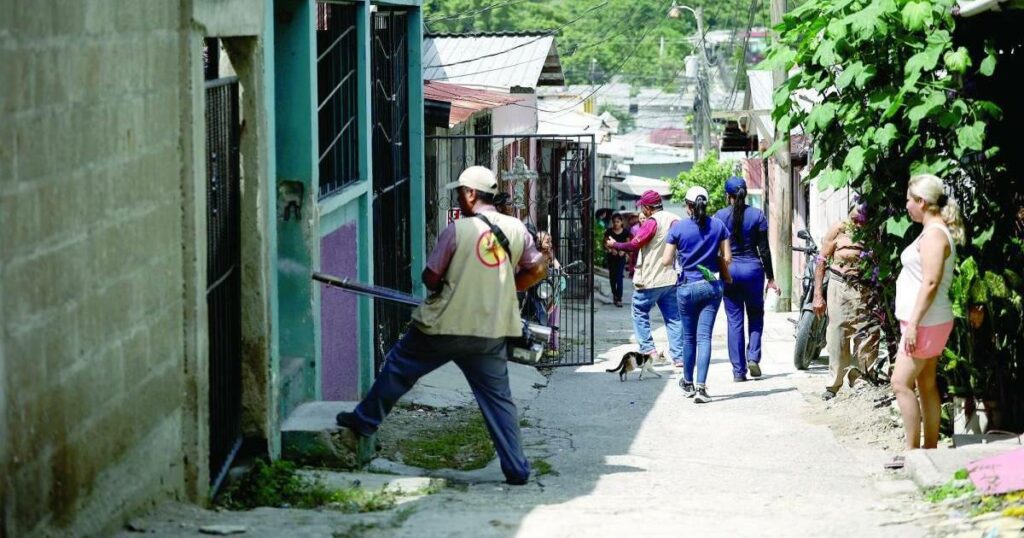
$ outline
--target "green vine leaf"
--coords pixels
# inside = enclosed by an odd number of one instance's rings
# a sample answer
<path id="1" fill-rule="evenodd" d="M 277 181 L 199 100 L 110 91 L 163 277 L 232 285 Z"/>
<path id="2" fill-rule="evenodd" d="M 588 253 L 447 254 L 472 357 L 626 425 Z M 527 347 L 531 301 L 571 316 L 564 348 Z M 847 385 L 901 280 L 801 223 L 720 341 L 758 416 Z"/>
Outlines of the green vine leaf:
<path id="1" fill-rule="evenodd" d="M 859 146 L 855 146 L 851 148 L 844 161 L 843 167 L 848 170 L 851 177 L 855 178 L 860 175 L 864 168 L 865 154 L 864 148 Z"/>
<path id="2" fill-rule="evenodd" d="M 946 52 L 943 58 L 944 63 L 948 70 L 955 73 L 964 73 L 972 64 L 968 51 L 966 48 L 962 46 L 953 51 Z"/>
<path id="3" fill-rule="evenodd" d="M 893 141 L 897 138 L 898 134 L 896 126 L 892 123 L 887 123 L 880 129 L 876 130 L 874 137 L 874 142 L 883 149 L 887 149 L 891 146 Z"/>
<path id="4" fill-rule="evenodd" d="M 835 51 L 835 45 L 833 41 L 825 39 L 820 41 L 816 50 L 812 58 L 813 62 L 824 67 L 828 67 L 838 63 L 838 57 Z"/>
<path id="5" fill-rule="evenodd" d="M 873 66 L 865 66 L 865 68 L 857 75 L 855 80 L 855 84 L 857 88 L 862 89 L 866 86 L 867 82 L 875 76 L 876 72 L 876 68 Z"/>
<path id="6" fill-rule="evenodd" d="M 978 72 L 985 76 L 990 76 L 994 73 L 997 61 L 994 51 L 989 50 L 986 56 L 980 64 Z"/>
<path id="7" fill-rule="evenodd" d="M 927 95 L 922 103 L 910 109 L 907 115 L 911 122 L 911 129 L 916 129 L 920 121 L 938 108 L 946 103 L 946 97 L 944 93 L 939 91 L 934 91 Z"/>
<path id="8" fill-rule="evenodd" d="M 932 71 L 936 66 L 938 61 L 946 47 L 946 43 L 940 44 L 932 44 L 922 51 L 914 55 L 907 62 L 905 68 L 905 73 L 908 77 L 923 71 Z"/>
<path id="9" fill-rule="evenodd" d="M 885 223 L 886 233 L 902 238 L 905 237 L 907 231 L 911 226 L 911 222 L 907 216 L 903 215 L 898 218 L 894 217 L 890 217 Z"/>
<path id="10" fill-rule="evenodd" d="M 829 22 L 827 29 L 827 35 L 837 41 L 843 40 L 847 35 L 847 24 L 841 20 L 837 19 Z"/>
<path id="11" fill-rule="evenodd" d="M 904 98 L 904 93 L 900 91 L 891 102 L 882 115 L 883 120 L 891 118 L 899 109 L 902 106 Z"/>
<path id="12" fill-rule="evenodd" d="M 903 24 L 908 30 L 917 31 L 932 23 L 933 17 L 931 6 L 926 2 L 915 1 L 907 4 L 903 9 L 901 13 L 901 19 Z"/>
<path id="13" fill-rule="evenodd" d="M 991 240 L 994 235 L 995 231 L 995 227 L 991 226 L 985 231 L 980 233 L 973 239 L 972 244 L 980 250 L 984 248 L 985 244 L 987 244 L 989 240 Z"/>
<path id="14" fill-rule="evenodd" d="M 830 189 L 839 189 L 846 186 L 849 182 L 849 174 L 843 170 L 837 170 L 832 168 L 828 168 L 821 174 L 817 178 L 819 190 L 823 191 Z"/>
<path id="15" fill-rule="evenodd" d="M 824 131 L 835 117 L 836 111 L 836 106 L 832 103 L 824 103 L 815 107 L 808 116 L 807 123 L 809 128 L 816 131 Z"/>
<path id="16" fill-rule="evenodd" d="M 838 89 L 843 90 L 856 80 L 855 79 L 863 73 L 864 69 L 864 64 L 859 61 L 848 66 L 844 67 L 839 77 L 837 77 L 835 85 Z"/>
<path id="17" fill-rule="evenodd" d="M 958 149 L 967 150 L 981 151 L 983 147 L 986 126 L 985 122 L 978 121 L 973 124 L 961 127 L 957 129 L 958 145 Z"/>

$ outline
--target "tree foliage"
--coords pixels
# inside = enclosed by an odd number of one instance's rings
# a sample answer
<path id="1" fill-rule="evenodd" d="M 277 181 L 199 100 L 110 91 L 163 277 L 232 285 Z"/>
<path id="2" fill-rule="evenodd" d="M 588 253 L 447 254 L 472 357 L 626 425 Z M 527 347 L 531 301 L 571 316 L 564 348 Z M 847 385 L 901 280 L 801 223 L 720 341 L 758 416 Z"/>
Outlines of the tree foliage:
<path id="1" fill-rule="evenodd" d="M 959 306 L 957 328 L 943 363 L 944 373 L 958 389 L 984 398 L 1018 392 L 1016 401 L 1016 421 L 1023 421 L 1024 364 L 1020 277 L 1006 267 L 1020 267 L 1023 262 L 1019 232 L 1014 230 L 1018 208 L 1005 196 L 1008 174 L 997 148 L 989 138 L 990 126 L 1001 120 L 1001 109 L 994 103 L 972 98 L 964 82 L 970 77 L 991 77 L 999 64 L 991 46 L 979 57 L 954 41 L 953 0 L 811 0 L 785 16 L 779 42 L 770 49 L 765 66 L 793 73 L 775 94 L 773 117 L 782 132 L 801 125 L 815 144 L 809 178 L 815 178 L 822 189 L 850 186 L 869 204 L 869 223 L 857 233 L 872 255 L 865 260 L 863 274 L 875 292 L 872 310 L 886 332 L 890 354 L 895 354 L 899 328 L 892 311 L 900 251 L 920 232 L 905 216 L 904 201 L 909 176 L 929 172 L 945 179 L 948 191 L 961 203 L 970 240 L 958 253 L 962 263 L 953 292 Z M 982 331 L 974 331 L 964 318 L 972 308 L 987 308 L 989 314 Z M 986 356 L 1002 356 L 998 371 Z M 987 292 L 993 286 L 1002 290 L 998 296 Z"/>
<path id="2" fill-rule="evenodd" d="M 682 19 L 668 19 L 667 3 L 661 0 L 609 0 L 601 2 L 594 0 L 512 0 L 504 4 L 497 0 L 427 0 L 424 4 L 427 29 L 433 32 L 557 31 L 557 46 L 568 84 L 602 83 L 617 75 L 626 81 L 645 86 L 666 86 L 681 78 L 684 57 L 692 52 L 690 41 L 696 32 L 695 18 L 687 11 Z M 706 26 L 709 30 L 745 28 L 749 21 L 749 2 L 714 2 L 707 0 L 686 2 L 693 7 L 704 5 Z M 766 10 L 757 9 L 753 21 L 755 27 L 766 24 Z"/>
<path id="3" fill-rule="evenodd" d="M 712 153 L 694 165 L 691 170 L 681 172 L 676 178 L 672 178 L 668 181 L 672 189 L 672 199 L 677 202 L 684 202 L 685 194 L 690 187 L 697 186 L 705 188 L 708 192 L 710 197 L 708 207 L 709 214 L 726 206 L 726 196 L 724 188 L 725 181 L 736 172 L 736 163 L 729 161 L 720 161 L 717 154 Z"/>

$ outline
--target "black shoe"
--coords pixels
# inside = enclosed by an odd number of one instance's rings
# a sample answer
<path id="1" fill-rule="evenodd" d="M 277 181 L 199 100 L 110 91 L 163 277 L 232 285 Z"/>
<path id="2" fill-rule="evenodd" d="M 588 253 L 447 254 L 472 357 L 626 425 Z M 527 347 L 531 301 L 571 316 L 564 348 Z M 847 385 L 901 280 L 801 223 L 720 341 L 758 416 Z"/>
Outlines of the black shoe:
<path id="1" fill-rule="evenodd" d="M 336 415 L 336 422 L 338 426 L 345 428 L 360 436 L 363 436 L 362 431 L 357 427 L 358 420 L 354 412 L 342 412 Z"/>
<path id="2" fill-rule="evenodd" d="M 528 482 L 528 477 L 526 478 L 506 478 L 505 483 L 509 485 L 518 486 L 526 485 Z"/>
<path id="3" fill-rule="evenodd" d="M 679 385 L 685 397 L 689 398 L 693 398 L 697 392 L 695 386 L 692 382 L 687 382 L 682 378 L 679 379 Z"/>
<path id="4" fill-rule="evenodd" d="M 822 395 L 822 400 L 827 401 L 828 401 L 836 397 L 836 393 L 830 390 L 825 390 Z"/>
<path id="5" fill-rule="evenodd" d="M 711 397 L 708 394 L 704 385 L 698 385 L 696 388 L 696 394 L 694 398 L 694 402 L 699 404 L 702 403 L 708 403 L 712 401 Z"/>
<path id="6" fill-rule="evenodd" d="M 761 377 L 762 373 L 758 363 L 751 361 L 747 361 L 747 367 L 752 378 Z"/>
<path id="7" fill-rule="evenodd" d="M 736 382 L 745 382 L 748 380 L 745 375 L 736 376 L 734 375 L 733 381 Z"/>

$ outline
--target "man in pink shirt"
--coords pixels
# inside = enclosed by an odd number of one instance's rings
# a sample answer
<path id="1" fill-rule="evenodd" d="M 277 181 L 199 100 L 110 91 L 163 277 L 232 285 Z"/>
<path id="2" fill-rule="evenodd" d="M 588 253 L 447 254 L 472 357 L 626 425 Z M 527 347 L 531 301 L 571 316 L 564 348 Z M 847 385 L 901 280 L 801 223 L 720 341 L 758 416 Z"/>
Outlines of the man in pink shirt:
<path id="1" fill-rule="evenodd" d="M 680 218 L 676 215 L 664 210 L 661 197 L 656 191 L 648 190 L 641 197 L 637 203 L 646 219 L 629 242 L 617 242 L 609 238 L 606 248 L 638 253 L 633 280 L 635 290 L 632 299 L 632 310 L 634 330 L 641 354 L 658 355 L 651 333 L 650 310 L 657 305 L 664 319 L 668 335 L 671 358 L 676 366 L 682 366 L 682 329 L 678 303 L 675 294 L 677 276 L 674 269 L 663 266 L 661 261 L 669 229 Z"/>

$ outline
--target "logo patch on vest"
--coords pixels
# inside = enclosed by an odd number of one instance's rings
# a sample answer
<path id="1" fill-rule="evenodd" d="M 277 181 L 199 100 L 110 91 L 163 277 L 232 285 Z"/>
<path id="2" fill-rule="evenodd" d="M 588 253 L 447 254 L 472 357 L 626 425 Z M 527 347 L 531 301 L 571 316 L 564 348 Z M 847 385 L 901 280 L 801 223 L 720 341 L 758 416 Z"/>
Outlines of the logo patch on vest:
<path id="1" fill-rule="evenodd" d="M 494 268 L 500 266 L 503 261 L 507 258 L 507 254 L 492 232 L 488 230 L 482 233 L 478 239 L 476 246 L 476 251 L 478 259 L 483 265 L 489 268 Z"/>

